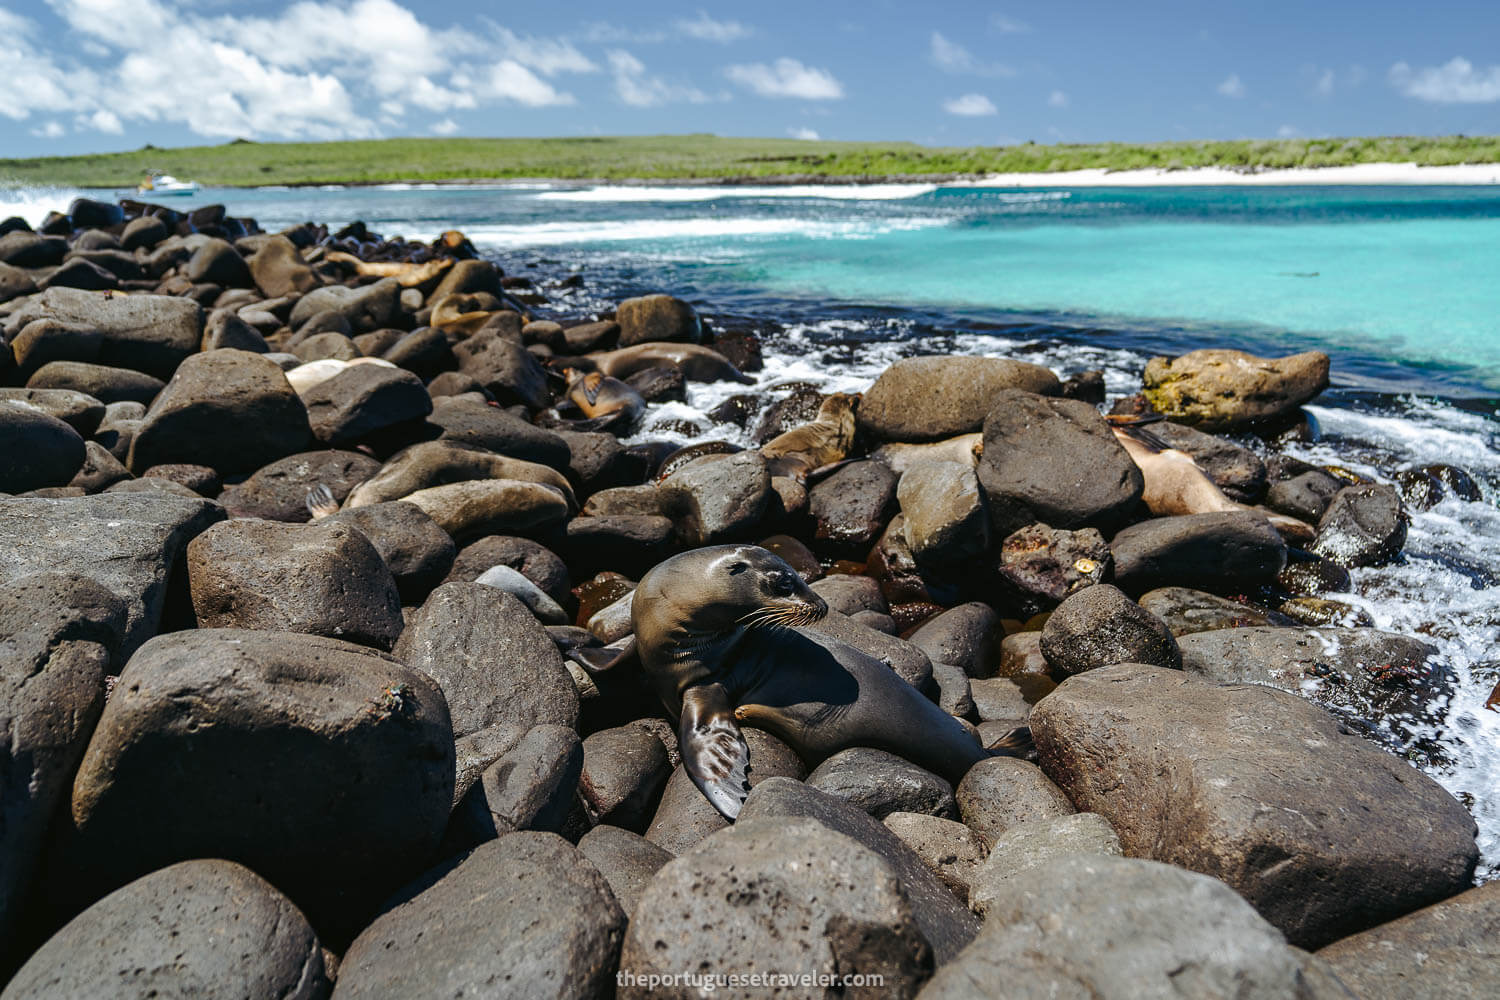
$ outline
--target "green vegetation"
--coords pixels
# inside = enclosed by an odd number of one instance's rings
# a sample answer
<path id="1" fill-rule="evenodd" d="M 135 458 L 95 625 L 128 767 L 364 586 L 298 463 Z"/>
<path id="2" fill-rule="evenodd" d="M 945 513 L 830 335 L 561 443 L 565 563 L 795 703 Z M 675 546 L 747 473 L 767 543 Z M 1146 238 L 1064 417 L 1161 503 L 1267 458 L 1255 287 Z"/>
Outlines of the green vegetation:
<path id="1" fill-rule="evenodd" d="M 1122 143 L 954 148 L 925 147 L 910 143 L 857 143 L 687 135 L 677 136 L 526 139 L 404 139 L 319 143 L 258 143 L 239 140 L 223 145 L 82 156 L 0 160 L 0 185 L 60 185 L 121 188 L 135 185 L 148 169 L 159 169 L 209 185 L 239 186 L 522 178 L 607 179 L 767 178 L 793 176 L 846 178 L 1107 169 L 1222 167 L 1236 169 L 1340 166 L 1376 162 L 1414 162 L 1427 165 L 1500 162 L 1500 137 L 1401 137 L 1180 142 L 1136 145 Z"/>

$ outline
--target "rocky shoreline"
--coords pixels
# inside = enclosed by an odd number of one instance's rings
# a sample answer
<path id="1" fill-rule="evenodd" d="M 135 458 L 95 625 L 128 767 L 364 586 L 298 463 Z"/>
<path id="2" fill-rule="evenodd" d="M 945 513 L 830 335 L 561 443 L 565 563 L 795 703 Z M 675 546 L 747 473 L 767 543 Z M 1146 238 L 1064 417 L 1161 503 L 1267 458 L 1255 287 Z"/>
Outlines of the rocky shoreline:
<path id="1" fill-rule="evenodd" d="M 1410 762 L 1431 759 L 1453 672 L 1421 638 L 1377 631 L 1347 602 L 1351 569 L 1400 559 L 1409 509 L 1482 492 L 1463 468 L 1390 468 L 1379 480 L 1285 456 L 1278 445 L 1318 433 L 1303 407 L 1329 384 L 1326 356 L 1263 359 L 1215 349 L 1150 362 L 1136 394 L 1109 400 L 1096 373 L 1067 378 L 1017 358 L 927 357 L 896 361 L 856 398 L 793 385 L 732 395 L 713 417 L 745 428 L 753 444 L 624 443 L 645 407 L 681 398 L 688 381 L 742 381 L 761 364 L 758 339 L 666 294 L 579 316 L 563 304 L 580 275 L 505 274 L 454 231 L 427 245 L 310 223 L 272 235 L 216 206 L 191 211 L 81 199 L 37 228 L 0 221 L 0 580 L 0 937 L 3 996 L 701 996 L 708 975 L 717 994 L 956 996 L 1485 996 L 1500 991 L 1500 890 L 1473 886 L 1476 827 L 1462 804 Z M 634 581 L 674 552 L 727 541 L 762 544 L 788 562 L 833 609 L 814 629 L 879 659 L 987 743 L 1028 724 L 1037 758 L 984 760 L 955 785 L 883 750 L 859 747 L 807 761 L 769 733 L 746 727 L 752 793 L 730 826 L 682 768 L 674 724 L 628 658 L 608 667 L 631 634 Z"/>

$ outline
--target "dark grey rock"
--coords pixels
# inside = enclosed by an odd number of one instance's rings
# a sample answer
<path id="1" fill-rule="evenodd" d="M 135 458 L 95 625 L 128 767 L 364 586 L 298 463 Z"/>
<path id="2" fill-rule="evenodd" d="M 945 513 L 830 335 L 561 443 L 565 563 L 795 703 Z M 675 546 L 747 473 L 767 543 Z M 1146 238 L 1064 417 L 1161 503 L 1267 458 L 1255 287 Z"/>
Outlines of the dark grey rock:
<path id="1" fill-rule="evenodd" d="M 125 658 L 155 633 L 160 623 L 171 573 L 189 542 L 211 525 L 224 519 L 224 510 L 211 501 L 153 494 L 101 494 L 93 496 L 63 499 L 0 500 L 0 581 L 8 582 L 37 573 L 76 574 L 93 580 L 126 603 L 126 620 L 119 656 Z"/>
<path id="2" fill-rule="evenodd" d="M 324 520 L 324 524 L 347 523 L 361 531 L 373 545 L 393 575 L 403 604 L 418 604 L 443 580 L 453 565 L 457 550 L 450 536 L 417 507 L 399 500 L 344 510 Z"/>
<path id="3" fill-rule="evenodd" d="M 1055 607 L 1071 594 L 1109 579 L 1113 570 L 1113 560 L 1107 543 L 1097 529 L 1089 528 L 1073 531 L 1051 528 L 1043 524 L 1033 524 L 1009 534 L 1002 542 L 996 567 L 1000 593 L 1008 604 L 1013 604 L 1019 617 L 1028 617 Z"/>
<path id="4" fill-rule="evenodd" d="M 980 762 L 970 769 L 958 786 L 955 797 L 964 823 L 991 843 L 1009 829 L 1024 823 L 1070 815 L 1076 811 L 1066 795 L 1035 765 L 1016 757 L 994 757 Z"/>
<path id="5" fill-rule="evenodd" d="M 85 461 L 68 485 L 82 487 L 88 493 L 102 492 L 117 483 L 130 479 L 130 473 L 118 460 L 101 445 L 94 441 L 87 441 L 85 445 Z"/>
<path id="6" fill-rule="evenodd" d="M 1176 637 L 1220 629 L 1235 629 L 1260 626 L 1280 626 L 1292 624 L 1292 620 L 1277 612 L 1184 587 L 1164 587 L 1142 594 L 1139 605 L 1162 620 Z"/>
<path id="7" fill-rule="evenodd" d="M 1184 665 L 1176 639 L 1163 621 L 1128 598 L 1118 589 L 1105 583 L 1085 588 L 1063 601 L 1047 620 L 1040 637 L 1040 649 L 1056 676 L 1071 675 L 1118 663 L 1142 663 L 1176 669 Z"/>
<path id="8" fill-rule="evenodd" d="M 491 535 L 474 541 L 460 551 L 444 582 L 473 582 L 494 566 L 505 565 L 522 573 L 562 607 L 572 607 L 571 576 L 565 563 L 552 551 L 539 543 L 528 539 L 501 535 Z"/>
<path id="9" fill-rule="evenodd" d="M 1331 944 L 1316 953 L 1352 989 L 1364 998 L 1418 996 L 1428 1000 L 1471 1000 L 1500 994 L 1500 882 L 1490 882 L 1417 912 Z"/>
<path id="10" fill-rule="evenodd" d="M 233 517 L 250 517 L 298 523 L 308 522 L 312 517 L 306 503 L 309 492 L 319 485 L 327 487 L 336 502 L 342 503 L 358 485 L 375 475 L 381 468 L 379 461 L 359 452 L 340 450 L 323 450 L 297 453 L 272 462 L 258 469 L 242 482 L 224 489 L 218 499 Z"/>
<path id="11" fill-rule="evenodd" d="M 831 611 L 823 618 L 807 628 L 848 644 L 885 663 L 899 676 L 920 691 L 929 691 L 932 675 L 932 662 L 923 651 L 913 644 L 862 625 L 844 615 Z"/>
<path id="12" fill-rule="evenodd" d="M 83 576 L 44 573 L 18 578 L 0 587 L 0 695 L 0 813 L 6 820 L 0 827 L 0 939 L 14 940 L 14 923 L 37 863 L 49 822 L 60 803 L 66 801 L 74 772 L 105 702 L 104 676 L 112 671 L 127 612 L 123 600 Z"/>
<path id="13" fill-rule="evenodd" d="M 846 615 L 853 615 L 861 611 L 873 611 L 884 615 L 889 609 L 876 581 L 869 577 L 844 574 L 834 574 L 815 581 L 810 585 L 811 589 L 826 601 L 830 610 Z"/>
<path id="14" fill-rule="evenodd" d="M 835 754 L 820 764 L 805 780 L 808 786 L 838 797 L 881 821 L 894 812 L 922 813 L 947 818 L 955 818 L 957 814 L 952 787 L 943 779 L 893 754 L 872 748 L 856 747 Z"/>
<path id="15" fill-rule="evenodd" d="M 90 326 L 62 322 L 51 318 L 39 318 L 28 323 L 15 334 L 10 344 L 21 378 L 25 380 L 42 367 L 54 361 L 93 362 L 98 357 L 104 337 L 102 332 Z"/>
<path id="16" fill-rule="evenodd" d="M 0 399 L 0 440 L 4 440 L 4 451 L 0 455 L 0 493 L 21 493 L 40 488 L 65 486 L 80 472 L 87 456 L 83 438 L 68 424 L 29 405 Z"/>
<path id="17" fill-rule="evenodd" d="M 1196 464 L 1232 501 L 1250 504 L 1259 503 L 1267 492 L 1267 474 L 1264 462 L 1251 450 L 1226 439 L 1181 424 L 1165 421 L 1150 425 L 1150 432 L 1170 446 L 1191 456 Z"/>
<path id="18" fill-rule="evenodd" d="M 935 461 L 918 463 L 901 474 L 897 489 L 898 502 L 905 519 L 904 528 L 907 543 L 918 562 L 936 567 L 951 566 L 982 556 L 990 544 L 988 509 L 974 469 L 964 463 Z"/>
<path id="19" fill-rule="evenodd" d="M 1117 857 L 1124 855 L 1119 839 L 1108 821 L 1095 813 L 1076 813 L 1066 816 L 1028 821 L 1011 827 L 996 837 L 988 855 L 971 875 L 969 901 L 971 909 L 983 916 L 987 914 L 995 900 L 1008 894 L 1007 882 L 1014 877 L 1064 855 L 1076 854 Z"/>
<path id="20" fill-rule="evenodd" d="M 927 621 L 910 636 L 909 642 L 925 653 L 934 663 L 941 662 L 959 666 L 970 678 L 984 678 L 992 675 L 998 662 L 1002 634 L 999 617 L 989 605 L 979 602 L 969 602 L 949 609 Z"/>
<path id="21" fill-rule="evenodd" d="M 35 371 L 27 381 L 27 387 L 33 389 L 65 389 L 83 393 L 105 404 L 122 401 L 135 401 L 149 405 L 166 383 L 152 376 L 130 370 L 74 361 L 51 361 Z"/>
<path id="22" fill-rule="evenodd" d="M 106 405 L 89 395 L 68 389 L 0 388 L 0 405 L 9 405 L 49 415 L 66 423 L 85 438 L 91 437 L 100 429 L 112 407 L 130 406 L 137 407 L 142 414 L 145 408 L 134 403 Z"/>
<path id="23" fill-rule="evenodd" d="M 391 998 L 505 996 L 589 1000 L 606 1000 L 614 994 L 614 973 L 626 920 L 604 877 L 572 845 L 549 833 L 516 833 L 477 847 L 455 865 L 450 862 L 413 885 L 352 943 L 340 967 L 336 995 L 342 1000 Z"/>
<path id="24" fill-rule="evenodd" d="M 960 822 L 920 813 L 894 812 L 885 817 L 884 825 L 899 837 L 960 900 L 967 902 L 970 892 L 970 882 L 987 855 L 988 848 L 983 838 Z"/>
<path id="25" fill-rule="evenodd" d="M 607 880 L 615 898 L 627 916 L 633 912 L 643 892 L 654 876 L 674 855 L 636 833 L 612 825 L 598 825 L 578 840 L 578 849 Z"/>
<path id="26" fill-rule="evenodd" d="M 249 288 L 255 286 L 250 267 L 231 244 L 221 239 L 209 239 L 194 252 L 181 272 L 193 284 L 209 283 L 232 288 Z"/>
<path id="27" fill-rule="evenodd" d="M 429 422 L 441 428 L 441 438 L 486 448 L 499 454 L 544 464 L 560 470 L 568 469 L 571 456 L 568 444 L 558 435 L 537 427 L 506 411 L 483 403 L 456 397 L 435 399 Z"/>
<path id="28" fill-rule="evenodd" d="M 1054 528 L 1073 529 L 1092 527 L 1108 532 L 1125 522 L 1139 503 L 1143 490 L 1142 475 L 1096 409 L 1083 402 L 1045 397 L 1009 388 L 996 394 L 984 423 L 984 451 L 978 466 L 978 477 L 988 502 L 994 536 L 1001 538 L 1038 521 Z"/>
<path id="29" fill-rule="evenodd" d="M 575 571 L 583 575 L 609 569 L 638 577 L 676 550 L 676 525 L 667 517 L 655 515 L 620 515 L 578 517 L 568 523 L 558 545 Z"/>
<path id="30" fill-rule="evenodd" d="M 1220 684 L 1265 684 L 1300 695 L 1359 722 L 1362 732 L 1382 730 L 1388 739 L 1406 726 L 1418 730 L 1441 723 L 1455 689 L 1452 670 L 1438 658 L 1438 648 L 1418 639 L 1368 628 L 1241 627 L 1184 636 L 1181 642 L 1183 670 Z"/>
<path id="31" fill-rule="evenodd" d="M 1271 484 L 1265 498 L 1265 505 L 1275 511 L 1315 524 L 1320 520 L 1333 498 L 1344 486 L 1342 482 L 1324 471 L 1313 469 Z"/>
<path id="32" fill-rule="evenodd" d="M 663 479 L 658 486 L 664 508 L 677 524 L 678 535 L 683 544 L 692 547 L 737 540 L 750 536 L 766 511 L 771 491 L 769 471 L 765 460 L 758 452 L 748 451 L 721 457 L 713 456 L 697 459 Z"/>
<path id="33" fill-rule="evenodd" d="M 941 965 L 963 948 L 977 931 L 977 921 L 938 880 L 916 854 L 882 824 L 847 802 L 789 779 L 775 777 L 753 788 L 737 822 L 762 818 L 784 822 L 806 817 L 860 843 L 888 864 L 903 886 L 920 930 L 931 945 L 936 962 Z"/>
<path id="34" fill-rule="evenodd" d="M 1318 523 L 1318 534 L 1309 550 L 1344 567 L 1375 566 L 1390 562 L 1398 556 L 1406 540 L 1408 518 L 1396 489 L 1383 483 L 1345 487 L 1336 494 Z"/>
<path id="35" fill-rule="evenodd" d="M 486 769 L 454 811 L 447 840 L 460 848 L 524 830 L 561 832 L 573 806 L 585 757 L 577 733 L 565 726 L 544 724 L 533 727 L 509 750 Z"/>
<path id="36" fill-rule="evenodd" d="M 1030 722 L 1043 767 L 1080 809 L 1100 813 L 1113 824 L 1127 853 L 1175 864 L 1223 879 L 1298 946 L 1317 947 L 1452 895 L 1468 886 L 1478 856 L 1473 820 L 1442 787 L 1404 761 L 1342 732 L 1326 711 L 1285 692 L 1259 685 L 1216 685 L 1182 672 L 1125 663 L 1070 678 L 1034 707 Z"/>
<path id="37" fill-rule="evenodd" d="M 402 369 L 370 364 L 354 365 L 305 391 L 302 396 L 313 433 L 319 441 L 331 447 L 356 443 L 380 431 L 421 419 L 432 411 L 432 402 L 422 382 L 413 374 Z"/>
<path id="38" fill-rule="evenodd" d="M 592 733 L 583 742 L 584 762 L 577 793 L 590 825 L 607 824 L 640 833 L 645 830 L 655 812 L 661 792 L 672 770 L 665 746 L 653 733 L 639 726 L 629 725 Z"/>
<path id="39" fill-rule="evenodd" d="M 874 461 L 859 461 L 845 466 L 817 484 L 809 491 L 808 510 L 815 523 L 814 542 L 833 552 L 857 556 L 866 552 L 880 534 L 896 509 L 895 502 L 897 478 L 887 465 Z"/>
<path id="40" fill-rule="evenodd" d="M 256 285 L 266 296 L 273 298 L 309 292 L 319 284 L 319 280 L 311 269 L 303 260 L 295 244 L 285 236 L 274 234 L 248 262 Z"/>
<path id="41" fill-rule="evenodd" d="M 178 1000 L 214 996 L 275 997 L 281 1000 L 317 1000 L 328 995 L 329 986 L 321 944 L 305 917 L 287 897 L 247 867 L 224 860 L 189 860 L 158 870 L 118 889 L 74 918 L 37 951 L 4 990 L 5 1000 L 40 1000 L 44 998 L 106 996 L 123 1000 Z"/>
<path id="42" fill-rule="evenodd" d="M 356 288 L 333 285 L 315 289 L 306 293 L 297 302 L 290 315 L 289 325 L 295 329 L 317 314 L 329 310 L 339 313 L 354 332 L 363 333 L 392 326 L 399 308 L 400 285 L 394 279 L 383 279 L 372 284 Z M 272 293 L 267 290 L 267 294 L 282 295 L 287 291 Z"/>
<path id="43" fill-rule="evenodd" d="M 395 657 L 434 678 L 443 688 L 449 704 L 457 738 L 502 721 L 529 728 L 544 723 L 573 727 L 578 720 L 577 690 L 556 648 L 542 626 L 519 600 L 500 590 L 475 583 L 452 582 L 438 587 L 419 611 L 413 615 L 394 650 Z"/>
<path id="44" fill-rule="evenodd" d="M 485 330 L 461 342 L 453 349 L 460 371 L 473 377 L 503 406 L 521 404 L 532 410 L 542 409 L 550 404 L 551 398 L 545 371 L 535 357 L 520 343 L 494 330 Z"/>
<path id="45" fill-rule="evenodd" d="M 977 996 L 1001 996 L 1023 1000 L 1063 997 L 1087 997 L 1102 1000 L 1185 997 L 1233 997 L 1239 1000 L 1351 1000 L 1351 996 L 1323 963 L 1288 946 L 1285 938 L 1228 888 L 1214 879 L 1149 861 L 1071 854 L 1010 878 L 988 904 L 988 916 L 979 938 L 952 963 L 940 969 L 921 995 L 924 1000 L 965 1000 Z"/>
<path id="46" fill-rule="evenodd" d="M 163 295 L 119 295 L 60 287 L 51 288 L 10 316 L 8 324 L 26 323 L 34 319 L 49 318 L 64 324 L 96 330 L 102 334 L 98 355 L 88 359 L 100 364 L 134 369 L 166 380 L 183 360 L 198 350 L 203 324 L 202 310 L 193 300 Z"/>
<path id="47" fill-rule="evenodd" d="M 932 441 L 979 430 L 999 393 L 1010 389 L 1056 396 L 1062 386 L 1052 372 L 1039 366 L 1013 360 L 964 356 L 936 356 L 900 360 L 887 369 L 863 395 L 858 415 L 859 426 L 880 439 L 902 441 Z"/>
<path id="48" fill-rule="evenodd" d="M 1186 515 L 1156 518 L 1123 529 L 1110 542 L 1116 585 L 1127 593 L 1138 594 L 1163 586 L 1178 586 L 1223 593 L 1242 593 L 1273 581 L 1286 564 L 1286 544 L 1267 519 L 1249 511 Z"/>
<path id="49" fill-rule="evenodd" d="M 263 355 L 234 350 L 219 350 L 187 358 L 171 381 L 157 396 L 133 439 L 127 464 L 136 471 L 161 463 L 190 463 L 210 466 L 221 472 L 249 471 L 305 448 L 312 440 L 306 409 L 279 368 Z"/>
<path id="50" fill-rule="evenodd" d="M 759 819 L 742 816 L 733 828 L 713 835 L 692 851 L 666 864 L 649 883 L 632 916 L 621 955 L 622 998 L 702 996 L 689 981 L 650 989 L 643 977 L 702 970 L 717 975 L 747 975 L 763 969 L 767 954 L 776 954 L 780 975 L 871 975 L 881 977 L 884 995 L 911 998 L 930 973 L 934 957 L 917 915 L 921 905 L 909 902 L 897 872 L 875 852 L 813 818 L 774 815 Z M 893 835 L 864 816 L 911 858 L 927 879 L 936 880 Z M 750 996 L 751 988 L 729 991 L 731 996 Z M 801 989 L 797 995 L 818 995 L 812 989 Z"/>
<path id="51" fill-rule="evenodd" d="M 702 340 L 701 324 L 692 306 L 686 302 L 668 295 L 657 294 L 627 299 L 618 304 L 615 313 L 619 329 L 619 346 L 623 348 L 646 342 L 659 341 L 698 343 Z"/>
<path id="52" fill-rule="evenodd" d="M 244 519 L 237 519 L 210 527 L 187 546 L 187 567 L 193 608 L 200 626 L 305 633 L 336 638 L 388 650 L 402 631 L 401 604 L 394 577 L 379 553 L 362 531 L 350 524 L 325 521 L 303 525 Z"/>
<path id="53" fill-rule="evenodd" d="M 437 844 L 453 800 L 453 735 L 442 693 L 427 676 L 375 651 L 326 638 L 292 633 L 197 629 L 157 637 L 132 656 L 105 708 L 74 782 L 71 809 L 64 823 L 62 861 L 50 877 L 56 895 L 87 900 L 165 864 L 196 857 L 217 857 L 246 864 L 288 894 L 333 943 L 364 925 L 378 901 L 408 878 Z"/>

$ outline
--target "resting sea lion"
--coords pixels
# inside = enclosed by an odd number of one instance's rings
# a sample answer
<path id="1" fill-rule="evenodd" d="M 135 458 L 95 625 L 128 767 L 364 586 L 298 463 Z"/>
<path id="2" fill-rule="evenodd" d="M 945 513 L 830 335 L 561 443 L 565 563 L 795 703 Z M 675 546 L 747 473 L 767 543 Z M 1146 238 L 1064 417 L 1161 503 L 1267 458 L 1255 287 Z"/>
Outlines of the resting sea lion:
<path id="1" fill-rule="evenodd" d="M 964 727 L 874 657 L 830 637 L 801 629 L 823 618 L 828 607 L 787 563 L 757 545 L 720 545 L 684 552 L 657 565 L 642 578 L 633 596 L 632 613 L 638 656 L 646 676 L 678 724 L 684 768 L 716 809 L 733 820 L 748 792 L 745 771 L 749 752 L 738 727 L 741 721 L 762 728 L 790 745 L 812 767 L 842 749 L 863 745 L 893 752 L 957 784 L 972 765 L 991 756 L 1025 753 L 1031 741 L 1025 729 L 1012 731 L 991 749 L 983 748 Z"/>
<path id="2" fill-rule="evenodd" d="M 347 361 L 329 358 L 305 363 L 285 373 L 287 380 L 299 397 L 315 386 L 338 375 L 351 366 L 362 364 L 370 364 L 393 368 L 398 366 L 383 359 L 364 357 Z"/>
<path id="3" fill-rule="evenodd" d="M 801 482 L 818 469 L 841 462 L 846 458 L 853 444 L 856 428 L 855 411 L 859 398 L 856 394 L 834 393 L 823 400 L 816 420 L 785 432 L 766 443 L 759 451 L 768 461 L 772 476 L 787 476 Z"/>
<path id="4" fill-rule="evenodd" d="M 752 385 L 754 380 L 744 375 L 720 353 L 698 345 L 661 342 L 650 342 L 616 350 L 583 356 L 556 359 L 557 364 L 582 370 L 596 370 L 613 377 L 622 379 L 650 367 L 676 367 L 688 380 L 704 382 L 731 381 Z"/>
<path id="5" fill-rule="evenodd" d="M 563 373 L 568 382 L 565 398 L 589 419 L 576 421 L 559 421 L 562 425 L 574 430 L 591 431 L 600 430 L 617 425 L 628 427 L 634 424 L 645 410 L 645 400 L 634 388 L 622 381 L 598 371 L 586 372 L 567 367 Z"/>
<path id="6" fill-rule="evenodd" d="M 1164 516 L 1237 511 L 1251 511 L 1265 516 L 1287 540 L 1308 542 L 1315 534 L 1313 527 L 1297 519 L 1230 500 L 1187 453 L 1171 447 L 1143 427 L 1141 419 L 1134 417 L 1109 417 L 1113 433 L 1142 473 L 1144 488 L 1142 500 L 1153 515 Z"/>
<path id="7" fill-rule="evenodd" d="M 887 443 L 872 453 L 870 457 L 885 464 L 899 475 L 914 465 L 924 462 L 935 461 L 954 462 L 974 467 L 983 451 L 983 435 L 975 432 L 927 444 Z"/>
<path id="8" fill-rule="evenodd" d="M 437 258 L 420 264 L 407 262 L 367 262 L 352 254 L 340 251 L 330 251 L 325 254 L 326 260 L 352 265 L 357 275 L 385 278 L 393 276 L 402 287 L 417 287 L 438 278 L 454 264 L 453 258 Z"/>

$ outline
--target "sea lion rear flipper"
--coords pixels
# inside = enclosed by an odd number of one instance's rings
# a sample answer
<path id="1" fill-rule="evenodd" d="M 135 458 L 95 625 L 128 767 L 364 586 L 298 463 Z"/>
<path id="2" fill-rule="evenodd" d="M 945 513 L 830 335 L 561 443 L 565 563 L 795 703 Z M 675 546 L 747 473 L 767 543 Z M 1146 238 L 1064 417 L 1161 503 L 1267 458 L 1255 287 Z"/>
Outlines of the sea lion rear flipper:
<path id="1" fill-rule="evenodd" d="M 715 809 L 730 820 L 735 820 L 749 792 L 746 770 L 748 763 L 748 749 L 734 715 L 734 707 L 725 688 L 718 683 L 691 687 L 683 694 L 681 718 L 678 729 L 679 743 L 685 770 Z"/>
<path id="2" fill-rule="evenodd" d="M 578 663 L 592 676 L 615 669 L 635 656 L 637 648 L 634 635 L 603 647 L 591 647 L 577 646 L 567 649 L 564 656 Z"/>
<path id="3" fill-rule="evenodd" d="M 1011 730 L 985 748 L 995 755 L 1017 757 L 1028 760 L 1035 760 L 1037 755 L 1030 727 L 1022 726 Z"/>
<path id="4" fill-rule="evenodd" d="M 326 484 L 318 483 L 307 492 L 305 499 L 305 505 L 313 521 L 338 513 L 339 505 L 332 492 Z"/>

